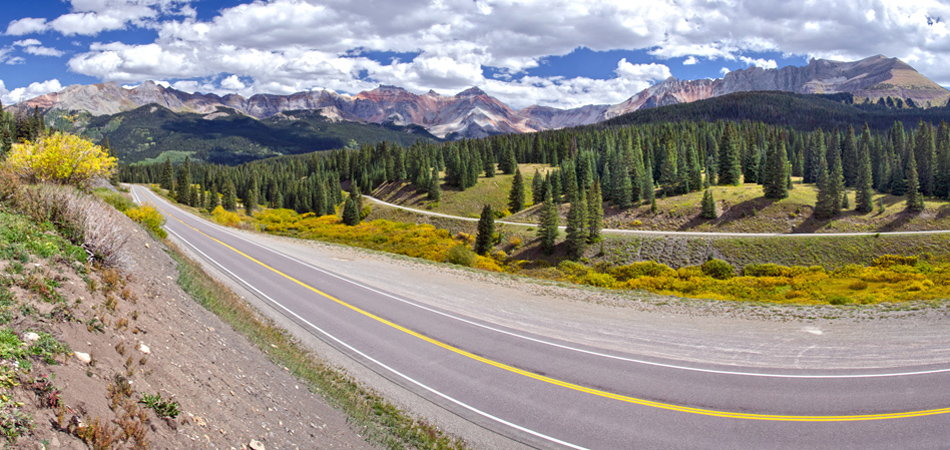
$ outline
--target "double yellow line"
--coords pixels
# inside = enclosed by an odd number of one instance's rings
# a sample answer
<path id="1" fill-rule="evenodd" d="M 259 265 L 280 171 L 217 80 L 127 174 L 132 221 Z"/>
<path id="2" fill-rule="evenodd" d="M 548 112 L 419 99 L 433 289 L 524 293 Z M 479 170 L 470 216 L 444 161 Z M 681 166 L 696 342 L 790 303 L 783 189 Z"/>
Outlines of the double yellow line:
<path id="1" fill-rule="evenodd" d="M 412 336 L 457 354 L 506 371 L 547 383 L 576 391 L 633 404 L 667 410 L 707 416 L 748 420 L 770 421 L 821 422 L 867 421 L 919 417 L 950 413 L 950 408 L 945 408 L 893 413 L 858 415 L 777 415 L 734 412 L 688 407 L 642 399 L 613 393 L 576 384 L 534 373 L 477 355 L 424 335 L 371 313 L 321 291 L 274 268 L 235 248 L 187 224 L 175 216 L 165 211 L 169 216 L 198 233 L 276 274 L 329 300 L 367 317 Z"/>

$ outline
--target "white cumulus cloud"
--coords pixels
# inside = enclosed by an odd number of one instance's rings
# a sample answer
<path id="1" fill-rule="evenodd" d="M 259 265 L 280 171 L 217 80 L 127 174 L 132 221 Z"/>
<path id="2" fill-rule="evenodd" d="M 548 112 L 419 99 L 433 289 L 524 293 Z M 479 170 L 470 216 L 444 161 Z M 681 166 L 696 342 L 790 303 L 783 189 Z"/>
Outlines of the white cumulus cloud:
<path id="1" fill-rule="evenodd" d="M 64 88 L 57 79 L 53 79 L 42 82 L 35 82 L 26 87 L 17 88 L 9 91 L 4 87 L 2 81 L 0 81 L 0 97 L 4 104 L 13 104 L 25 100 L 31 99 L 38 96 L 62 90 Z"/>
<path id="2" fill-rule="evenodd" d="M 46 31 L 48 27 L 46 18 L 22 18 L 24 19 L 14 20 L 9 23 L 7 28 L 5 34 L 18 36 L 28 34 Z"/>

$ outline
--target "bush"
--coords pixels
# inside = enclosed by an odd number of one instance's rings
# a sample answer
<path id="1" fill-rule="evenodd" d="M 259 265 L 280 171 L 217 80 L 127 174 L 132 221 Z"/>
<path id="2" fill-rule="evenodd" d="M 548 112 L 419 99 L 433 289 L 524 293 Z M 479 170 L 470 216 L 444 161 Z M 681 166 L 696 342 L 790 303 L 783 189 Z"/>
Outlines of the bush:
<path id="1" fill-rule="evenodd" d="M 109 178 L 116 167 L 116 158 L 109 156 L 106 150 L 79 136 L 61 133 L 55 133 L 32 143 L 15 146 L 7 157 L 6 165 L 21 178 L 31 183 L 46 182 L 71 185 L 82 188 L 87 188 L 91 180 L 96 177 Z"/>
<path id="2" fill-rule="evenodd" d="M 715 279 L 724 280 L 734 276 L 734 269 L 730 264 L 725 261 L 717 259 L 711 259 L 704 263 L 701 267 L 703 273 Z"/>
<path id="3" fill-rule="evenodd" d="M 449 249 L 446 254 L 445 261 L 450 263 L 468 267 L 472 266 L 475 260 L 476 255 L 468 245 L 460 244 Z"/>
<path id="4" fill-rule="evenodd" d="M 212 217 L 214 221 L 221 225 L 233 227 L 237 227 L 241 223 L 241 219 L 239 214 L 233 212 L 227 211 L 220 205 L 212 211 Z"/>
<path id="5" fill-rule="evenodd" d="M 796 266 L 788 267 L 770 263 L 764 264 L 751 264 L 746 266 L 743 270 L 743 275 L 753 277 L 783 277 L 790 278 L 807 273 L 810 269 L 800 266 Z"/>
<path id="6" fill-rule="evenodd" d="M 615 268 L 610 271 L 610 275 L 619 281 L 626 281 L 644 276 L 649 276 L 653 277 L 662 276 L 671 276 L 676 273 L 668 266 L 651 261 L 643 261 Z"/>
<path id="7" fill-rule="evenodd" d="M 558 264 L 557 269 L 564 274 L 570 277 L 582 277 L 586 275 L 590 270 L 586 265 L 576 262 L 568 260 L 564 260 Z"/>
<path id="8" fill-rule="evenodd" d="M 161 239 L 167 238 L 167 234 L 163 227 L 166 222 L 165 218 L 153 205 L 145 205 L 143 206 L 130 208 L 124 212 L 130 219 L 142 225 Z"/>
<path id="9" fill-rule="evenodd" d="M 39 186 L 27 186 L 19 189 L 12 199 L 15 206 L 22 212 L 36 221 L 52 223 L 66 239 L 83 248 L 96 261 L 106 266 L 117 266 L 123 263 L 126 256 L 121 250 L 128 238 L 116 224 L 118 212 L 92 196 L 80 193 L 74 189 L 59 186 L 41 185 Z"/>
<path id="10" fill-rule="evenodd" d="M 107 188 L 97 188 L 92 192 L 98 197 L 119 211 L 124 213 L 129 209 L 134 208 L 136 205 L 132 200 L 118 192 L 116 192 Z"/>
<path id="11" fill-rule="evenodd" d="M 883 255 L 873 260 L 871 266 L 885 268 L 897 265 L 913 266 L 918 262 L 919 258 L 916 256 L 892 255 Z"/>

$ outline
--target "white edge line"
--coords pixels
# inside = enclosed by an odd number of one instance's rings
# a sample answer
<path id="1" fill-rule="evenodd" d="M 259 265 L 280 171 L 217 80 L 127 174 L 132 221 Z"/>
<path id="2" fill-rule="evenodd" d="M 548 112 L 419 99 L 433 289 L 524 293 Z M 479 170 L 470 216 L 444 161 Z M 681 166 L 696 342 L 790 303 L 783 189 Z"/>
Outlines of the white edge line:
<path id="1" fill-rule="evenodd" d="M 924 375 L 950 372 L 950 368 L 908 372 L 869 374 L 816 375 L 776 374 L 709 369 L 657 362 L 612 355 L 551 342 L 499 329 L 483 324 L 472 321 L 413 302 L 376 289 L 319 268 L 286 254 L 250 240 L 223 227 L 217 227 L 221 231 L 245 242 L 286 258 L 311 269 L 358 287 L 420 309 L 474 326 L 521 339 L 562 349 L 615 360 L 658 367 L 722 375 L 800 379 L 851 379 L 892 377 Z"/>
<path id="2" fill-rule="evenodd" d="M 293 317 L 342 346 L 362 357 L 421 388 L 444 399 L 484 417 L 504 425 L 534 436 L 572 449 L 585 450 L 584 448 L 535 431 L 510 422 L 485 412 L 438 391 L 412 378 L 360 351 L 310 322 L 275 300 L 229 270 L 185 239 L 179 234 L 169 229 L 168 231 L 190 247 L 195 251 L 237 280 Z"/>

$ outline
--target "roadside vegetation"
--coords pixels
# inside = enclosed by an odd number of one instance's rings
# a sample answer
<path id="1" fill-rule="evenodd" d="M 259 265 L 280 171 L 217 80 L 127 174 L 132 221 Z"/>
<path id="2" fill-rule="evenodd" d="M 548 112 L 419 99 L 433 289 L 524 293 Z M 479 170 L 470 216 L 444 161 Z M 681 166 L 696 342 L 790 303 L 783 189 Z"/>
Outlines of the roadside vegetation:
<path id="1" fill-rule="evenodd" d="M 111 188 L 92 188 L 93 179 L 109 178 L 116 162 L 106 150 L 75 136 L 54 134 L 36 141 L 15 145 L 0 163 L 0 435 L 12 446 L 25 436 L 44 431 L 43 436 L 51 435 L 39 425 L 52 424 L 54 433 L 68 433 L 92 449 L 150 449 L 151 416 L 166 422 L 182 414 L 181 404 L 173 398 L 163 398 L 161 393 L 136 392 L 136 377 L 147 376 L 148 350 L 130 336 L 145 332 L 136 326 L 140 312 L 129 307 L 137 302 L 134 292 L 128 288 L 124 271 L 126 238 L 115 224 L 116 209 L 133 219 L 158 238 L 165 237 L 163 216 L 151 205 L 137 206 L 126 196 Z M 363 435 L 389 449 L 463 449 L 467 446 L 431 425 L 406 414 L 341 371 L 326 364 L 269 321 L 264 320 L 245 301 L 211 279 L 194 263 L 173 249 L 172 255 L 180 264 L 179 284 L 198 302 L 222 318 L 264 352 L 350 416 Z M 103 377 L 96 368 L 100 360 L 122 358 L 118 372 L 108 374 L 108 386 L 101 396 L 108 401 L 108 415 L 92 415 L 89 405 L 66 404 L 65 396 L 48 367 L 64 363 L 71 358 L 78 360 L 88 377 Z M 55 338 L 61 327 L 73 327 L 85 334 L 83 341 L 108 333 L 123 335 L 112 355 L 74 352 L 68 344 Z M 133 359 L 132 348 L 147 356 Z M 88 391 L 81 394 L 91 404 Z M 50 448 L 46 438 L 42 448 Z"/>

